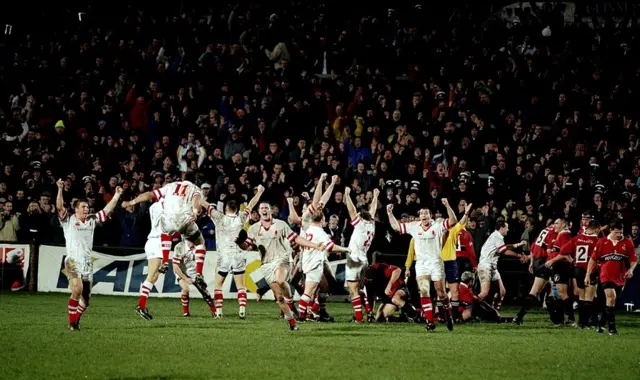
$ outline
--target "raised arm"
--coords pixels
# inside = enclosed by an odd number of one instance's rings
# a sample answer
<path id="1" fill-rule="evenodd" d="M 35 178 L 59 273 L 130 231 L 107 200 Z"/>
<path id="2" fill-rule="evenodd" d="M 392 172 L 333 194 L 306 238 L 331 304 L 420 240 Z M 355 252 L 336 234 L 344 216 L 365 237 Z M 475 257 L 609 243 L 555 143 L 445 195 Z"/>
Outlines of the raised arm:
<path id="1" fill-rule="evenodd" d="M 118 186 L 114 195 L 112 198 L 103 209 L 101 212 L 103 213 L 103 218 L 106 219 L 106 217 L 112 213 L 115 208 L 116 205 L 120 198 L 123 191 L 123 189 L 122 188 Z"/>
<path id="2" fill-rule="evenodd" d="M 369 211 L 370 214 L 372 219 L 375 219 L 375 215 L 377 211 L 378 205 L 378 200 L 380 192 L 378 188 L 373 189 L 373 196 Z"/>
<path id="3" fill-rule="evenodd" d="M 335 185 L 337 182 L 338 177 L 339 176 L 336 175 L 332 176 L 332 180 L 329 186 L 325 192 L 322 195 L 319 202 L 320 204 L 325 205 L 327 204 L 333 192 Z M 314 207 L 318 208 L 320 207 L 319 203 L 318 205 L 314 205 Z M 314 196 L 315 198 L 315 193 Z"/>
<path id="4" fill-rule="evenodd" d="M 457 222 L 457 218 L 447 199 L 448 198 L 442 198 L 442 202 L 446 209 L 448 217 L 448 228 L 450 228 L 456 224 Z"/>
<path id="5" fill-rule="evenodd" d="M 249 212 L 256 206 L 265 190 L 265 189 L 262 185 L 258 185 L 257 192 L 254 196 L 249 202 L 245 208 L 246 211 Z"/>
<path id="6" fill-rule="evenodd" d="M 56 183 L 58 190 L 56 200 L 56 206 L 59 219 L 64 219 L 67 215 L 67 211 L 64 207 L 63 188 L 64 183 L 62 179 L 59 179 Z"/>
<path id="7" fill-rule="evenodd" d="M 322 173 L 318 181 L 318 182 L 314 191 L 312 203 L 313 207 L 317 207 L 319 205 L 323 192 L 322 194 L 323 185 L 326 179 L 327 175 L 326 173 Z"/>
<path id="8" fill-rule="evenodd" d="M 289 211 L 289 221 L 292 223 L 297 224 L 301 224 L 302 221 L 300 217 L 297 213 L 293 204 L 293 198 L 289 197 L 291 198 L 287 198 L 287 200 Z"/>
<path id="9" fill-rule="evenodd" d="M 357 212 L 356 208 L 353 203 L 350 196 L 351 189 L 349 187 L 345 187 L 344 199 L 349 215 L 349 216 L 352 221 L 356 219 L 357 217 Z"/>
<path id="10" fill-rule="evenodd" d="M 151 191 L 140 194 L 137 197 L 130 201 L 126 201 L 122 203 L 122 207 L 124 208 L 137 204 L 137 203 L 146 202 L 150 201 L 154 199 L 154 193 Z"/>
<path id="11" fill-rule="evenodd" d="M 395 231 L 400 232 L 400 226 L 397 220 L 393 214 L 393 204 L 388 204 L 387 207 L 387 212 L 389 220 L 389 222 L 391 226 Z"/>

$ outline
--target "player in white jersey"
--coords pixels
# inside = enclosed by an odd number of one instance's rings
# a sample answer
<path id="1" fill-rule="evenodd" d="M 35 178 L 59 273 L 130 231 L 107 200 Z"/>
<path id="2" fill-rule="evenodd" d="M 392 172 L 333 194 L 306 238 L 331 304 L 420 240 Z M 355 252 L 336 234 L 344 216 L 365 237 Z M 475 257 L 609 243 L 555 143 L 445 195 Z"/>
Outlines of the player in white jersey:
<path id="1" fill-rule="evenodd" d="M 374 188 L 372 201 L 368 210 L 363 210 L 358 213 L 355 206 L 352 201 L 350 195 L 351 189 L 346 186 L 344 197 L 353 228 L 353 232 L 350 239 L 348 247 L 350 252 L 347 257 L 346 270 L 345 276 L 354 312 L 354 320 L 357 324 L 363 322 L 362 304 L 363 298 L 361 292 L 361 281 L 368 265 L 368 261 L 367 254 L 375 234 L 375 218 L 378 202 L 379 190 Z M 371 310 L 366 310 L 367 315 Z"/>
<path id="2" fill-rule="evenodd" d="M 312 216 L 316 211 L 321 211 L 330 198 L 338 179 L 337 175 L 332 176 L 331 182 L 325 191 L 322 192 L 327 175 L 326 173 L 322 173 L 317 183 L 312 200 L 309 200 L 303 209 L 302 217 L 298 216 L 294 208 L 290 206 L 290 221 L 299 225 L 301 237 L 305 235 L 306 229 L 310 227 L 312 223 Z M 323 265 L 323 277 L 315 295 L 312 310 L 308 313 L 320 322 L 332 322 L 333 318 L 326 312 L 326 302 L 328 298 L 328 294 L 333 285 L 337 283 L 327 258 L 325 255 Z M 294 267 L 292 273 L 292 283 L 301 296 L 304 292 L 300 284 L 303 276 L 301 255 L 302 251 L 298 247 L 294 247 Z"/>
<path id="3" fill-rule="evenodd" d="M 271 207 L 267 202 L 262 202 L 259 207 L 260 221 L 252 225 L 247 232 L 241 230 L 236 242 L 244 251 L 255 248 L 260 252 L 262 265 L 261 267 L 265 280 L 270 286 L 275 298 L 291 329 L 297 330 L 296 322 L 289 305 L 285 301 L 285 297 L 291 298 L 290 290 L 287 282 L 290 272 L 291 247 L 289 243 L 295 243 L 303 247 L 322 250 L 326 249 L 317 243 L 310 242 L 294 233 L 286 222 L 272 218 Z"/>
<path id="4" fill-rule="evenodd" d="M 528 261 L 528 257 L 511 251 L 525 245 L 526 241 L 511 245 L 504 244 L 504 237 L 508 232 L 508 222 L 499 219 L 496 223 L 496 230 L 491 234 L 482 247 L 479 262 L 477 267 L 481 290 L 478 296 L 479 301 L 484 301 L 489 293 L 492 283 L 498 284 L 499 293 L 503 300 L 506 292 L 499 273 L 497 269 L 498 261 L 501 254 L 514 257 L 518 257 L 522 262 Z"/>
<path id="5" fill-rule="evenodd" d="M 235 241 L 250 215 L 251 211 L 258 202 L 265 189 L 262 185 L 258 186 L 256 195 L 252 198 L 242 212 L 238 213 L 238 206 L 234 200 L 227 202 L 224 213 L 219 211 L 214 207 L 203 201 L 202 204 L 208 209 L 208 214 L 215 224 L 216 242 L 216 247 L 218 256 L 217 265 L 217 272 L 215 282 L 214 298 L 216 309 L 216 318 L 222 318 L 223 302 L 223 285 L 227 276 L 231 271 L 237 288 L 237 294 L 239 306 L 239 311 L 238 315 L 243 320 L 246 316 L 247 295 L 245 281 L 246 259 L 245 253 L 236 245 Z"/>
<path id="6" fill-rule="evenodd" d="M 194 285 L 201 294 L 203 298 L 209 307 L 212 314 L 215 318 L 216 312 L 216 308 L 213 300 L 207 289 L 200 286 L 194 281 L 196 274 L 196 263 L 195 250 L 193 244 L 183 239 L 183 240 L 175 246 L 172 259 L 173 267 L 174 272 L 179 279 L 179 283 L 181 287 L 181 301 L 183 308 L 183 314 L 186 318 L 190 316 L 189 306 L 190 296 L 190 285 Z"/>
<path id="7" fill-rule="evenodd" d="M 320 249 L 308 248 L 304 248 L 302 254 L 302 269 L 305 275 L 305 285 L 304 294 L 300 297 L 298 308 L 300 322 L 306 320 L 307 309 L 311 304 L 317 288 L 323 276 L 324 268 L 324 262 L 328 252 L 335 252 L 348 253 L 348 249 L 334 244 L 334 243 L 323 228 L 324 220 L 324 215 L 322 211 L 316 211 L 312 217 L 312 225 L 305 231 L 305 239 L 320 246 Z"/>
<path id="8" fill-rule="evenodd" d="M 147 308 L 147 304 L 148 298 L 154 285 L 157 281 L 160 273 L 166 273 L 162 266 L 163 250 L 163 245 L 167 246 L 170 251 L 171 247 L 171 242 L 162 242 L 161 238 L 162 230 L 161 232 L 160 222 L 164 209 L 164 202 L 160 201 L 151 205 L 149 209 L 149 213 L 151 221 L 151 229 L 144 248 L 148 263 L 147 267 L 148 273 L 146 279 L 141 285 L 139 301 L 135 311 L 143 318 L 149 320 L 153 318 Z"/>
<path id="9" fill-rule="evenodd" d="M 176 232 L 195 245 L 196 263 L 196 281 L 203 287 L 207 287 L 202 275 L 206 252 L 204 241 L 196 222 L 201 210 L 202 191 L 192 182 L 195 182 L 195 173 L 191 171 L 183 172 L 183 181 L 170 183 L 159 189 L 141 194 L 131 201 L 122 203 L 124 207 L 145 201 L 155 201 L 164 200 L 164 211 L 161 216 L 160 221 L 162 249 L 162 266 L 168 265 L 170 246 L 165 242 L 171 242 L 171 236 Z"/>
<path id="10" fill-rule="evenodd" d="M 432 302 L 430 296 L 430 283 L 433 281 L 438 297 L 441 301 L 447 323 L 447 328 L 451 331 L 453 327 L 453 319 L 450 310 L 450 302 L 446 291 L 444 277 L 444 263 L 440 256 L 445 232 L 457 223 L 457 219 L 446 198 L 441 200 L 447 211 L 448 218 L 441 221 L 433 221 L 429 210 L 425 208 L 419 211 L 419 220 L 411 223 L 398 223 L 393 213 L 393 204 L 387 205 L 387 211 L 390 223 L 393 229 L 403 234 L 410 234 L 414 239 L 416 260 L 415 269 L 417 282 L 420 294 L 421 305 L 426 317 L 427 311 L 432 310 Z M 426 330 L 430 331 L 436 328 L 433 320 L 427 320 Z M 410 268 L 405 269 L 407 275 Z"/>
<path id="11" fill-rule="evenodd" d="M 56 204 L 59 219 L 63 230 L 67 255 L 64 262 L 66 272 L 71 289 L 71 294 L 68 304 L 69 330 L 79 330 L 80 317 L 89 305 L 93 276 L 92 250 L 94 233 L 97 223 L 104 223 L 115 207 L 123 191 L 121 187 L 117 187 L 114 196 L 104 209 L 95 214 L 89 214 L 89 206 L 87 200 L 76 200 L 72 206 L 75 214 L 69 215 L 68 210 L 64 207 L 63 190 L 63 182 L 60 178 L 57 182 L 58 189 Z"/>

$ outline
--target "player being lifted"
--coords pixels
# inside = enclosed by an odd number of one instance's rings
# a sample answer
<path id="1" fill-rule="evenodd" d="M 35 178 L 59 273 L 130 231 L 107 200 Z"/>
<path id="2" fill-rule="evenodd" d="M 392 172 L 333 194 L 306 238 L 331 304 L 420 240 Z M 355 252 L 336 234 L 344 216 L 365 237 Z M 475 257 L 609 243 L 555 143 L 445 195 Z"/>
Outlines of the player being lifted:
<path id="1" fill-rule="evenodd" d="M 358 213 L 355 206 L 352 201 L 350 195 L 351 189 L 346 186 L 344 196 L 351 223 L 354 229 L 349 242 L 349 253 L 347 257 L 346 270 L 345 276 L 352 303 L 356 323 L 363 322 L 362 304 L 363 298 L 360 291 L 360 284 L 368 264 L 367 254 L 375 234 L 375 217 L 378 204 L 379 190 L 374 188 L 372 201 L 368 210 L 362 210 Z"/>
<path id="2" fill-rule="evenodd" d="M 203 298 L 209 307 L 213 316 L 216 316 L 216 308 L 213 300 L 208 290 L 194 281 L 196 274 L 195 268 L 196 268 L 195 252 L 193 244 L 185 240 L 183 240 L 175 246 L 172 259 L 173 267 L 174 272 L 179 279 L 179 283 L 181 287 L 181 301 L 183 309 L 183 314 L 186 318 L 190 316 L 189 305 L 190 298 L 189 293 L 189 286 L 193 284 L 201 294 Z"/>
<path id="3" fill-rule="evenodd" d="M 307 307 L 310 306 L 317 288 L 322 278 L 324 270 L 324 262 L 328 252 L 337 252 L 348 253 L 348 249 L 335 244 L 324 230 L 323 226 L 325 219 L 322 211 L 316 211 L 312 217 L 312 225 L 306 229 L 305 235 L 305 239 L 315 244 L 319 247 L 315 249 L 307 247 L 303 249 L 302 256 L 302 267 L 305 277 L 305 286 L 304 293 L 301 297 L 298 306 L 299 318 L 300 322 L 306 320 Z"/>
<path id="4" fill-rule="evenodd" d="M 477 300 L 484 301 L 489 294 L 492 284 L 497 285 L 499 290 L 499 296 L 502 300 L 505 295 L 506 291 L 497 268 L 499 258 L 501 254 L 519 258 L 522 262 L 526 262 L 527 256 L 513 252 L 512 250 L 525 245 L 525 241 L 515 244 L 504 244 L 504 238 L 508 232 L 508 222 L 499 219 L 496 223 L 496 229 L 489 237 L 482 247 L 478 267 L 478 275 L 481 289 Z"/>
<path id="5" fill-rule="evenodd" d="M 598 332 L 603 333 L 604 326 L 608 323 L 608 330 L 610 335 L 617 335 L 615 308 L 617 298 L 621 293 L 627 279 L 632 278 L 637 264 L 637 258 L 634 245 L 631 239 L 623 237 L 623 225 L 621 221 L 615 221 L 610 224 L 608 236 L 600 239 L 596 246 L 589 262 L 585 276 L 583 280 L 585 286 L 591 283 L 591 276 L 597 264 L 601 264 L 599 280 L 604 289 L 606 300 L 606 309 L 602 314 L 599 323 Z"/>
<path id="6" fill-rule="evenodd" d="M 443 234 L 458 221 L 446 198 L 441 200 L 447 210 L 448 218 L 440 222 L 433 221 L 429 210 L 424 208 L 419 211 L 419 220 L 411 223 L 399 223 L 393 214 L 393 204 L 387 205 L 387 212 L 390 224 L 393 229 L 403 234 L 411 234 L 415 241 L 416 269 L 416 279 L 419 289 L 424 317 L 427 321 L 426 330 L 430 331 L 436 329 L 433 317 L 433 308 L 430 296 L 430 282 L 433 281 L 438 296 L 442 303 L 443 312 L 449 331 L 453 330 L 453 321 L 449 298 L 445 289 L 444 276 L 444 264 L 440 256 L 442 248 Z"/>
<path id="7" fill-rule="evenodd" d="M 255 207 L 264 191 L 264 187 L 260 185 L 257 189 L 257 193 L 249 202 L 243 211 L 239 212 L 238 206 L 236 202 L 232 200 L 226 203 L 223 213 L 218 210 L 204 201 L 200 202 L 208 210 L 208 214 L 215 224 L 216 236 L 216 246 L 218 251 L 217 272 L 215 282 L 214 300 L 216 304 L 216 318 L 223 318 L 223 284 L 228 274 L 232 272 L 237 289 L 237 295 L 239 307 L 238 315 L 243 320 L 246 316 L 247 293 L 245 282 L 246 256 L 243 251 L 238 248 L 235 241 L 250 215 L 252 209 Z"/>
<path id="8" fill-rule="evenodd" d="M 67 255 L 64 262 L 66 272 L 71 289 L 71 295 L 68 301 L 69 330 L 79 330 L 79 324 L 81 316 L 88 306 L 90 301 L 93 276 L 92 250 L 94 233 L 97 223 L 102 223 L 106 221 L 108 216 L 114 209 L 123 191 L 121 187 L 117 187 L 114 195 L 110 202 L 100 211 L 96 214 L 89 214 L 89 206 L 87 200 L 77 199 L 72 206 L 75 214 L 70 215 L 64 206 L 63 191 L 64 182 L 60 178 L 56 184 L 58 188 L 56 203 L 58 215 L 65 239 L 65 246 Z"/>
<path id="9" fill-rule="evenodd" d="M 241 230 L 236 242 L 242 250 L 249 250 L 255 247 L 261 254 L 261 267 L 265 280 L 270 286 L 276 300 L 281 310 L 288 322 L 291 330 L 297 330 L 297 324 L 289 306 L 284 298 L 291 298 L 290 289 L 287 282 L 289 274 L 291 273 L 290 267 L 291 247 L 285 241 L 294 242 L 304 248 L 309 248 L 324 251 L 325 247 L 302 238 L 292 231 L 288 224 L 272 217 L 271 208 L 268 203 L 262 202 L 259 206 L 260 221 L 252 225 L 247 232 Z"/>
<path id="10" fill-rule="evenodd" d="M 598 222 L 591 219 L 585 229 L 581 229 L 578 235 L 574 237 L 567 243 L 562 246 L 559 253 L 561 255 L 570 255 L 573 259 L 574 266 L 573 273 L 573 285 L 577 291 L 578 301 L 578 326 L 584 329 L 587 325 L 593 314 L 593 302 L 596 292 L 597 278 L 596 273 L 591 273 L 589 284 L 585 284 L 584 280 L 590 256 L 593 254 L 595 247 L 599 240 L 598 235 L 600 231 L 600 226 Z"/>
<path id="11" fill-rule="evenodd" d="M 157 190 L 140 194 L 127 205 L 134 205 L 140 202 L 153 200 L 158 201 L 164 198 L 164 210 L 160 218 L 162 253 L 162 264 L 159 273 L 165 273 L 168 268 L 169 254 L 171 247 L 172 235 L 176 232 L 195 245 L 196 265 L 196 280 L 201 286 L 206 287 L 202 274 L 206 252 L 204 241 L 196 222 L 201 209 L 200 201 L 202 197 L 201 190 L 195 184 L 195 174 L 192 170 L 183 173 L 183 181 L 170 183 Z"/>

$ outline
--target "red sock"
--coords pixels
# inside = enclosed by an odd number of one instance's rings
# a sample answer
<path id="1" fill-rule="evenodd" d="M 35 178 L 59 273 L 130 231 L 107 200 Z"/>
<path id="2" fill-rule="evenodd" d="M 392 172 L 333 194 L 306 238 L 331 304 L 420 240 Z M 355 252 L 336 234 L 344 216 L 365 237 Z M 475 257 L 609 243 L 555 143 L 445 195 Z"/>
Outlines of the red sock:
<path id="1" fill-rule="evenodd" d="M 147 281 L 146 281 L 141 285 L 141 289 L 138 306 L 143 309 L 145 309 L 146 308 L 147 300 L 150 294 L 153 284 Z"/>
<path id="2" fill-rule="evenodd" d="M 79 302 L 78 300 L 69 299 L 68 302 L 68 308 L 69 324 L 73 324 L 77 319 L 77 309 Z"/>
<path id="3" fill-rule="evenodd" d="M 242 288 L 244 289 L 238 289 L 237 294 L 238 302 L 240 307 L 242 307 L 246 306 L 247 302 L 247 296 L 246 289 Z"/>
<path id="4" fill-rule="evenodd" d="M 169 256 L 172 244 L 172 239 L 170 235 L 162 233 L 160 238 L 161 240 L 162 260 L 162 264 L 168 264 L 169 260 Z"/>
<path id="5" fill-rule="evenodd" d="M 285 303 L 289 306 L 290 310 L 293 310 L 294 308 L 293 303 L 293 299 L 291 298 L 285 298 Z"/>
<path id="6" fill-rule="evenodd" d="M 181 297 L 181 301 L 183 309 L 183 313 L 185 314 L 189 314 L 189 295 L 184 295 L 184 293 Z"/>
<path id="7" fill-rule="evenodd" d="M 215 308 L 220 310 L 221 311 L 222 311 L 223 305 L 223 291 L 219 289 L 216 289 L 214 292 L 214 304 Z"/>
<path id="8" fill-rule="evenodd" d="M 301 320 L 306 318 L 307 309 L 309 305 L 311 302 L 311 298 L 308 294 L 303 294 L 300 299 L 298 305 L 299 318 L 301 319 Z"/>
<path id="9" fill-rule="evenodd" d="M 354 310 L 356 321 L 361 322 L 363 321 L 362 305 L 361 300 L 361 296 L 356 296 L 351 299 L 352 305 Z"/>
<path id="10" fill-rule="evenodd" d="M 319 313 L 320 309 L 320 304 L 319 299 L 316 295 L 316 297 L 313 304 L 312 308 L 312 312 L 317 313 L 315 314 Z"/>
<path id="11" fill-rule="evenodd" d="M 291 326 L 296 326 L 296 320 L 292 315 L 290 320 L 289 318 L 288 320 L 288 324 Z"/>
<path id="12" fill-rule="evenodd" d="M 365 293 L 361 291 L 360 293 L 361 303 L 364 303 L 366 312 L 368 315 L 371 311 L 371 308 L 367 297 Z"/>
<path id="13" fill-rule="evenodd" d="M 86 306 L 81 302 L 79 302 L 77 309 L 77 314 L 76 321 L 79 322 L 81 317 L 86 310 L 87 306 Z"/>
<path id="14" fill-rule="evenodd" d="M 430 298 L 431 297 L 421 297 L 420 300 L 423 312 L 423 315 L 426 320 L 430 322 L 433 322 L 433 309 L 432 302 Z"/>
<path id="15" fill-rule="evenodd" d="M 206 250 L 203 245 L 198 245 L 196 248 L 195 252 L 196 266 L 196 273 L 200 275 L 202 275 L 203 267 L 205 259 L 206 254 Z"/>

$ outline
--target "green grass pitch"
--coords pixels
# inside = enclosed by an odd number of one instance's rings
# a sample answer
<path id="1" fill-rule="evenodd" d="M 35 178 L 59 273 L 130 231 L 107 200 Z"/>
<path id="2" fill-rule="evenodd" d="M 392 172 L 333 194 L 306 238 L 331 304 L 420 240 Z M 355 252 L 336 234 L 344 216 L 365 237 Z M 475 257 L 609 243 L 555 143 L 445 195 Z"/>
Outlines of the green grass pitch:
<path id="1" fill-rule="evenodd" d="M 66 294 L 16 294 L 2 293 L 0 299 L 0 379 L 357 379 L 458 379 L 634 379 L 640 372 L 640 326 L 636 315 L 619 315 L 619 336 L 598 335 L 594 331 L 551 327 L 543 313 L 531 313 L 525 326 L 478 324 L 459 326 L 451 333 L 442 325 L 433 333 L 424 332 L 422 326 L 411 324 L 354 325 L 347 323 L 351 314 L 351 304 L 331 303 L 327 306 L 338 322 L 330 324 L 306 323 L 297 331 L 290 331 L 284 321 L 278 318 L 279 311 L 271 300 L 263 303 L 249 302 L 247 320 L 236 318 L 237 302 L 225 300 L 225 320 L 213 320 L 203 300 L 193 297 L 191 304 L 191 318 L 183 318 L 180 299 L 149 299 L 149 308 L 155 318 L 151 321 L 142 320 L 134 311 L 136 298 L 96 296 L 81 323 L 82 332 L 67 331 Z"/>

